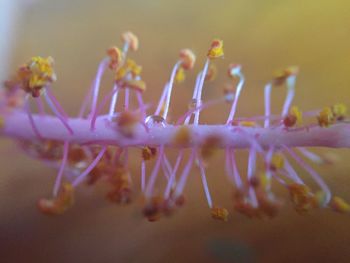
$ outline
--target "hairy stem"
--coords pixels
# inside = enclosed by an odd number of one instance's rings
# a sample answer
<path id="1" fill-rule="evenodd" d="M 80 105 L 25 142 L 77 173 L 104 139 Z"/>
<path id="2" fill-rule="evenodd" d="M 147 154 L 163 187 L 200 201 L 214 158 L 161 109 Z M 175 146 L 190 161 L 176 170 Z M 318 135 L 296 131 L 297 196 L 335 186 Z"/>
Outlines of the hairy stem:
<path id="1" fill-rule="evenodd" d="M 223 148 L 251 148 L 251 143 L 250 138 L 254 137 L 259 145 L 266 149 L 270 146 L 274 145 L 278 146 L 283 145 L 287 147 L 314 147 L 350 148 L 350 124 L 344 123 L 338 123 L 327 128 L 323 128 L 316 126 L 303 129 L 289 130 L 282 128 L 262 128 L 240 127 L 225 125 L 187 125 L 191 135 L 191 139 L 188 145 L 180 145 L 186 147 L 202 146 L 208 137 L 213 136 L 219 138 L 219 142 L 217 146 Z M 32 117 L 37 127 L 40 131 L 42 138 L 80 144 L 91 144 L 127 146 L 174 146 L 174 138 L 180 126 L 170 125 L 163 127 L 150 127 L 147 131 L 141 124 L 135 127 L 135 131 L 133 136 L 129 137 L 124 136 L 117 128 L 114 130 L 108 122 L 108 115 L 99 117 L 96 122 L 96 129 L 91 132 L 89 120 L 78 118 L 66 119 L 75 134 L 70 134 L 62 123 L 57 117 L 51 116 L 42 116 L 39 114 L 33 114 Z M 18 139 L 36 140 L 37 136 L 31 125 L 27 115 L 21 111 L 14 111 L 4 116 L 4 125 L 1 131 L 2 135 Z"/>

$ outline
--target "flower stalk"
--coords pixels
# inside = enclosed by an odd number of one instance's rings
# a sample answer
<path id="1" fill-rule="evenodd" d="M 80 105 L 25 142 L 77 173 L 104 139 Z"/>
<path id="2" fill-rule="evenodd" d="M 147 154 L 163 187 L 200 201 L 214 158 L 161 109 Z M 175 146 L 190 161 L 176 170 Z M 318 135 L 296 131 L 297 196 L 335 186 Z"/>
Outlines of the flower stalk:
<path id="1" fill-rule="evenodd" d="M 74 189 L 84 183 L 92 186 L 98 181 L 107 182 L 111 189 L 106 195 L 107 200 L 120 204 L 128 204 L 133 200 L 134 177 L 140 177 L 140 189 L 144 202 L 143 214 L 150 221 L 155 221 L 165 215 L 169 215 L 185 204 L 185 188 L 187 180 L 194 170 L 200 175 L 203 191 L 213 218 L 227 222 L 229 214 L 228 210 L 216 204 L 208 183 L 206 169 L 212 155 L 219 149 L 225 150 L 225 170 L 233 191 L 233 209 L 251 218 L 270 218 L 276 215 L 283 202 L 274 195 L 272 181 L 281 184 L 289 193 L 291 202 L 298 213 L 306 213 L 312 208 L 329 207 L 338 212 L 350 212 L 350 206 L 342 199 L 334 195 L 321 177 L 308 162 L 319 164 L 325 163 L 325 157 L 317 155 L 304 147 L 350 148 L 350 125 L 346 115 L 347 110 L 345 104 L 337 104 L 318 110 L 302 113 L 298 107 L 292 105 L 295 94 L 295 86 L 298 69 L 293 66 L 277 73 L 264 88 L 265 115 L 246 118 L 237 117 L 236 112 L 245 81 L 240 64 L 230 64 L 228 72 L 230 81 L 222 97 L 204 102 L 201 94 L 206 82 L 215 78 L 214 60 L 224 57 L 223 42 L 217 39 L 213 40 L 202 70 L 197 76 L 188 110 L 175 121 L 170 122 L 171 98 L 175 85 L 185 80 L 185 74 L 193 68 L 196 58 L 190 49 L 182 49 L 163 90 L 154 114 L 148 115 L 149 105 L 144 103 L 142 95 L 146 90 L 146 84 L 141 75 L 142 67 L 126 55 L 138 49 L 138 39 L 132 32 L 122 34 L 123 50 L 113 46 L 107 50 L 107 55 L 99 65 L 95 79 L 83 102 L 77 117 L 67 115 L 51 90 L 51 86 L 56 79 L 52 58 L 33 57 L 29 62 L 19 67 L 15 77 L 5 83 L 0 95 L 0 134 L 15 140 L 23 151 L 32 157 L 58 170 L 51 197 L 38 200 L 38 207 L 43 213 L 55 215 L 64 213 L 74 202 Z M 200 113 L 218 103 L 231 103 L 225 124 L 200 124 Z M 287 92 L 281 115 L 271 115 L 271 94 L 274 87 L 285 86 Z M 140 175 L 131 175 L 129 167 L 130 148 L 141 149 Z M 115 75 L 111 90 L 101 99 L 100 88 L 101 78 L 110 71 Z M 249 151 L 247 173 L 245 177 L 236 162 L 236 154 L 239 149 Z M 293 167 L 289 160 L 303 168 L 320 190 L 310 189 Z M 167 149 L 172 149 L 178 153 L 174 163 L 167 156 Z M 151 174 L 147 175 L 147 165 L 154 164 Z M 122 110 L 117 111 L 118 100 L 123 100 Z M 45 101 L 53 114 L 45 112 Z M 303 125 L 303 118 L 308 118 L 311 124 Z M 264 168 L 260 170 L 257 162 L 263 162 Z M 33 111 L 31 102 L 37 106 L 37 112 Z M 185 151 L 190 151 L 186 159 Z M 107 106 L 108 112 L 102 112 Z"/>

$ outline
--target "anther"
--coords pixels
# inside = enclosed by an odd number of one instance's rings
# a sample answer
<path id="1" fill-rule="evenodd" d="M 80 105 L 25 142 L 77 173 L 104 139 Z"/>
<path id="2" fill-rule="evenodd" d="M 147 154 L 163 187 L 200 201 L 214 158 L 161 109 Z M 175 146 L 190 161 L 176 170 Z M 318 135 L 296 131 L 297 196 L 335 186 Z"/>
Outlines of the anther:
<path id="1" fill-rule="evenodd" d="M 137 36 L 133 33 L 129 31 L 125 32 L 121 35 L 122 40 L 129 45 L 130 49 L 133 51 L 137 51 L 139 47 L 139 41 Z"/>
<path id="2" fill-rule="evenodd" d="M 218 39 L 214 39 L 211 44 L 211 46 L 209 50 L 208 51 L 207 56 L 209 59 L 213 59 L 222 57 L 224 55 L 223 46 L 223 41 Z"/>
<path id="3" fill-rule="evenodd" d="M 219 207 L 213 207 L 211 210 L 211 214 L 212 218 L 218 220 L 227 222 L 228 220 L 229 213 L 227 209 Z"/>

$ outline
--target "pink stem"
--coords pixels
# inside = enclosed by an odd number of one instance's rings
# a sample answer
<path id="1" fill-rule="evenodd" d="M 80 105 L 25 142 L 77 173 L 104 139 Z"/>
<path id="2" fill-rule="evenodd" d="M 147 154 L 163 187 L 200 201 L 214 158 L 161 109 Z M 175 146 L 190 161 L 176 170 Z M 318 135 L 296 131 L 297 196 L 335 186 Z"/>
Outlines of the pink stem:
<path id="1" fill-rule="evenodd" d="M 56 107 L 55 103 L 53 102 L 53 98 L 55 98 L 50 96 L 53 95 L 49 93 L 45 93 L 45 98 L 47 103 L 52 111 L 61 122 L 66 128 L 71 135 L 75 134 L 74 133 L 72 129 L 68 123 L 68 119 L 63 116 L 58 110 Z"/>
<path id="2" fill-rule="evenodd" d="M 118 91 L 117 89 L 113 89 L 105 96 L 100 104 L 97 108 L 92 114 L 91 119 L 91 124 L 90 128 L 92 132 L 95 128 L 95 126 L 96 120 L 99 114 L 105 106 L 110 98 L 112 96 Z"/>
<path id="3" fill-rule="evenodd" d="M 146 117 L 146 106 L 143 101 L 142 97 L 142 93 L 141 92 L 137 92 L 136 96 L 137 94 L 137 97 L 138 103 L 141 110 L 142 117 L 143 123 Z"/>
<path id="4" fill-rule="evenodd" d="M 158 105 L 155 112 L 154 111 L 154 115 L 159 115 L 163 105 L 166 95 L 167 95 L 169 83 L 166 83 L 164 88 L 163 89 L 161 97 L 158 103 Z"/>
<path id="5" fill-rule="evenodd" d="M 112 118 L 114 114 L 116 109 L 115 109 L 117 101 L 118 95 L 118 87 L 116 83 L 114 83 L 113 90 L 114 91 L 116 92 L 112 95 L 112 97 L 109 110 L 109 115 L 111 121 L 111 117 Z"/>
<path id="6" fill-rule="evenodd" d="M 243 183 L 240 175 L 238 169 L 236 161 L 234 149 L 231 149 L 230 152 L 231 152 L 230 154 L 232 166 L 232 169 L 236 186 L 238 189 L 242 189 L 243 185 Z"/>
<path id="7" fill-rule="evenodd" d="M 89 92 L 85 95 L 84 99 L 79 112 L 78 117 L 79 118 L 83 118 L 83 117 L 88 106 L 88 104 L 92 97 L 93 87 L 95 86 L 91 85 Z"/>
<path id="8" fill-rule="evenodd" d="M 109 60 L 109 58 L 104 58 L 99 65 L 96 76 L 94 82 L 92 92 L 92 99 L 91 112 L 92 114 L 96 111 L 97 103 L 100 87 L 100 85 L 103 74 L 107 68 Z"/>
<path id="9" fill-rule="evenodd" d="M 236 111 L 238 102 L 240 95 L 241 92 L 245 81 L 243 74 L 240 73 L 239 76 L 240 80 L 237 86 L 235 93 L 234 100 L 232 104 L 228 119 L 227 120 L 226 124 L 228 124 L 233 121 Z"/>
<path id="10" fill-rule="evenodd" d="M 69 146 L 69 142 L 67 140 L 64 144 L 63 149 L 63 156 L 62 160 L 57 177 L 56 178 L 53 190 L 53 196 L 56 197 L 58 193 L 61 183 L 63 174 L 66 164 L 68 157 Z"/>
<path id="11" fill-rule="evenodd" d="M 180 164 L 183 157 L 183 150 L 181 149 L 177 158 L 176 161 L 175 165 L 168 182 L 164 194 L 165 199 L 169 198 L 172 186 L 173 186 L 175 181 L 176 175 L 178 169 Z"/>
<path id="12" fill-rule="evenodd" d="M 273 84 L 269 83 L 265 86 L 264 92 L 265 100 L 265 119 L 264 126 L 265 128 L 269 127 L 270 123 L 270 118 L 269 118 L 271 114 L 271 93 L 272 85 Z"/>
<path id="13" fill-rule="evenodd" d="M 191 155 L 180 177 L 179 182 L 176 188 L 175 192 L 175 196 L 178 196 L 182 194 L 185 185 L 189 174 L 194 160 L 195 155 L 195 151 L 193 148 L 191 151 Z"/>
<path id="14" fill-rule="evenodd" d="M 199 167 L 200 171 L 201 177 L 202 182 L 205 194 L 209 208 L 212 208 L 213 206 L 213 204 L 209 189 L 206 177 L 204 166 L 202 162 L 201 158 L 197 157 Z"/>
<path id="15" fill-rule="evenodd" d="M 128 110 L 129 108 L 129 102 L 130 98 L 129 100 L 130 95 L 130 91 L 129 88 L 125 88 L 125 110 Z"/>
<path id="16" fill-rule="evenodd" d="M 160 146 L 159 149 L 159 153 L 158 158 L 152 172 L 148 182 L 147 186 L 145 190 L 145 194 L 146 198 L 148 198 L 152 196 L 152 194 L 154 186 L 159 170 L 163 157 L 164 146 Z"/>
<path id="17" fill-rule="evenodd" d="M 28 118 L 28 113 L 14 110 L 3 116 L 4 120 L 4 127 L 0 130 L 0 134 L 20 139 L 24 139 L 33 140 L 38 138 L 34 122 L 40 127 L 40 133 L 43 138 L 80 144 L 85 144 L 92 141 L 96 144 L 105 145 L 105 144 L 118 145 L 122 147 L 127 146 L 157 146 L 164 145 L 172 148 L 174 137 L 180 127 L 171 125 L 150 127 L 147 132 L 141 125 L 135 128 L 135 134 L 133 138 L 126 137 L 118 130 L 106 127 L 105 119 L 97 119 L 95 132 L 90 131 L 90 120 L 77 118 L 73 119 L 68 119 L 70 125 L 74 131 L 74 135 L 67 135 L 65 126 L 63 128 L 61 122 L 57 117 L 49 116 L 42 117 L 35 114 Z M 307 130 L 293 131 L 286 131 L 282 129 L 241 127 L 237 128 L 225 125 L 189 125 L 187 126 L 191 134 L 195 134 L 184 148 L 197 146 L 201 146 L 208 136 L 214 135 L 220 138 L 219 148 L 250 148 L 255 143 L 256 150 L 267 149 L 272 145 L 278 146 L 282 144 L 288 147 L 293 147 L 322 146 L 335 148 L 344 147 L 350 148 L 350 124 L 342 123 L 338 123 L 326 128 L 316 127 L 312 127 Z"/>
<path id="18" fill-rule="evenodd" d="M 38 107 L 39 114 L 42 116 L 46 115 L 45 114 L 45 111 L 42 99 L 40 98 L 42 97 L 39 97 L 35 98 L 36 103 Z"/>
<path id="19" fill-rule="evenodd" d="M 24 106 L 28 120 L 29 120 L 30 128 L 34 133 L 38 140 L 39 139 L 43 139 L 43 138 L 36 125 L 35 121 L 31 112 L 30 106 L 28 98 L 26 98 L 25 104 Z"/>
<path id="20" fill-rule="evenodd" d="M 61 105 L 60 104 L 56 98 L 51 90 L 51 88 L 50 87 L 46 87 L 45 90 L 47 94 L 51 100 L 58 112 L 66 119 L 68 118 L 68 116 Z"/>
<path id="21" fill-rule="evenodd" d="M 247 177 L 249 183 L 255 174 L 256 166 L 256 152 L 252 147 L 249 152 L 248 164 L 247 173 Z M 253 207 L 257 207 L 258 205 L 258 203 L 254 188 L 250 186 L 249 189 L 249 194 L 250 200 L 252 203 Z"/>

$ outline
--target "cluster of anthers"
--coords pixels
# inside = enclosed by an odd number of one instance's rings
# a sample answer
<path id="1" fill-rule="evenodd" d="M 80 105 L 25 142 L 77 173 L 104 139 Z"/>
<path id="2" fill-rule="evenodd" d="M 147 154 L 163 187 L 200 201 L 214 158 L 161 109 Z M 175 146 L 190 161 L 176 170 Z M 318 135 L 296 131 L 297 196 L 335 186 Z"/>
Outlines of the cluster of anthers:
<path id="1" fill-rule="evenodd" d="M 52 58 L 34 57 L 18 69 L 14 78 L 6 82 L 1 92 L 1 134 L 14 138 L 25 153 L 58 170 L 51 198 L 39 199 L 38 206 L 43 213 L 52 215 L 63 214 L 74 202 L 74 189 L 83 183 L 94 185 L 98 182 L 106 182 L 110 188 L 106 196 L 112 203 L 125 204 L 132 202 L 134 189 L 133 177 L 138 176 L 144 205 L 142 214 L 150 221 L 155 221 L 165 215 L 171 214 L 185 203 L 184 189 L 189 175 L 194 170 L 199 172 L 205 195 L 213 219 L 228 221 L 229 211 L 213 202 L 206 176 L 206 167 L 210 158 L 218 148 L 224 149 L 226 174 L 233 189 L 233 209 L 251 218 L 267 218 L 276 216 L 283 202 L 272 193 L 272 180 L 285 187 L 297 212 L 302 213 L 318 207 L 329 207 L 338 212 L 350 212 L 350 206 L 341 198 L 333 195 L 328 186 L 308 162 L 327 163 L 327 157 L 318 155 L 305 148 L 309 146 L 350 147 L 348 132 L 350 128 L 346 118 L 346 106 L 340 103 L 319 110 L 302 113 L 298 107 L 292 105 L 298 68 L 290 67 L 277 73 L 264 89 L 265 115 L 239 119 L 235 114 L 245 80 L 240 64 L 231 64 L 228 69 L 229 82 L 221 98 L 203 102 L 202 93 L 205 82 L 214 79 L 216 72 L 213 61 L 224 56 L 222 40 L 215 39 L 210 46 L 203 69 L 197 75 L 193 93 L 187 112 L 171 123 L 168 116 L 174 84 L 184 81 L 186 72 L 193 69 L 196 58 L 190 49 L 181 50 L 153 114 L 147 115 L 150 105 L 144 103 L 142 95 L 146 90 L 146 85 L 141 76 L 142 67 L 127 56 L 129 52 L 138 50 L 138 38 L 131 32 L 122 33 L 123 48 L 112 47 L 107 50 L 106 56 L 99 65 L 95 79 L 76 117 L 68 116 L 53 95 L 50 87 L 56 79 Z M 215 104 L 224 102 L 230 105 L 230 110 L 225 124 L 202 125 L 199 121 L 201 111 Z M 281 114 L 272 115 L 270 108 L 271 90 L 286 86 L 287 93 Z M 140 174 L 131 176 L 129 166 L 130 148 L 139 148 L 141 161 Z M 99 101 L 101 77 L 108 70 L 114 75 L 113 88 Z M 249 151 L 247 173 L 244 177 L 237 166 L 236 153 L 241 149 Z M 320 190 L 310 189 L 293 167 L 292 161 L 307 172 Z M 167 157 L 166 148 L 178 153 L 173 163 Z M 146 175 L 146 163 L 154 165 L 149 176 Z M 256 168 L 259 158 L 265 166 L 261 171 Z M 122 107 L 116 102 L 122 96 Z M 31 108 L 36 105 L 37 113 L 33 113 Z M 303 118 L 307 118 L 309 122 L 303 125 Z"/>

